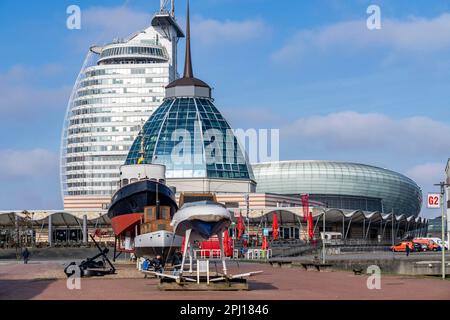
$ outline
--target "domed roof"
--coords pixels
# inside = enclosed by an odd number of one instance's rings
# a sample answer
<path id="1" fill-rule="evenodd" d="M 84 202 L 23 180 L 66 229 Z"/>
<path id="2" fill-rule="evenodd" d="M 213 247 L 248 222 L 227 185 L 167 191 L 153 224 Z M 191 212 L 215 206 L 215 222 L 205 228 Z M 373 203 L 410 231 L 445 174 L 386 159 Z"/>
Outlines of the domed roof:
<path id="1" fill-rule="evenodd" d="M 252 171 L 231 128 L 228 123 L 214 105 L 210 99 L 195 97 L 178 97 L 165 100 L 145 124 L 141 134 L 136 139 L 127 157 L 126 164 L 149 163 L 166 165 L 166 178 L 209 178 L 254 180 Z M 141 142 L 144 138 L 143 149 L 143 160 L 141 156 Z"/>
<path id="2" fill-rule="evenodd" d="M 397 172 L 369 165 L 336 161 L 299 160 L 301 161 L 287 161 L 260 163 L 252 166 L 257 184 L 257 192 L 263 192 L 296 195 L 305 194 L 335 195 L 378 198 L 382 200 L 384 212 L 389 213 L 394 210 L 395 214 L 418 215 L 421 209 L 422 199 L 422 192 L 419 186 L 411 179 Z"/>

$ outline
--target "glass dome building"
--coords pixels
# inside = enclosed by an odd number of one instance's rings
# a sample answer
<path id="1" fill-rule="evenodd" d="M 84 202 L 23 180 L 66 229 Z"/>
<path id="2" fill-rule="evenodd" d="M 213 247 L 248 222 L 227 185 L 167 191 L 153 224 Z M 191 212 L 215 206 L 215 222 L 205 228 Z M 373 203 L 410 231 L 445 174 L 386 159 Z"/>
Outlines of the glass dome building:
<path id="1" fill-rule="evenodd" d="M 195 97 L 173 97 L 166 100 L 149 119 L 143 128 L 143 134 L 136 139 L 127 157 L 126 164 L 137 164 L 141 156 L 140 151 L 141 139 L 144 139 L 145 151 L 143 163 L 165 164 L 167 178 L 212 178 L 235 179 L 254 179 L 251 168 L 246 161 L 240 146 L 229 125 L 214 105 L 211 99 Z M 220 136 L 226 142 L 218 144 L 220 150 L 215 149 L 210 145 Z"/>
<path id="2" fill-rule="evenodd" d="M 253 165 L 253 169 L 257 183 L 257 192 L 262 192 L 292 195 L 308 194 L 311 200 L 318 201 L 330 208 L 370 211 L 389 213 L 393 210 L 396 215 L 416 216 L 420 213 L 422 201 L 422 192 L 420 188 L 414 181 L 403 175 L 389 170 L 368 165 L 344 162 L 322 161 L 280 161 Z"/>
<path id="3" fill-rule="evenodd" d="M 190 45 L 189 13 L 187 23 L 185 68 L 183 78 L 174 81 L 167 86 L 165 100 L 144 125 L 141 133 L 135 140 L 130 150 L 125 165 L 144 163 L 161 164 L 166 166 L 166 176 L 170 183 L 176 187 L 178 191 L 229 192 L 254 192 L 255 186 L 252 170 L 230 126 L 219 111 L 214 105 L 211 96 L 211 89 L 209 85 L 193 76 Z M 144 150 L 140 149 L 143 138 Z"/>

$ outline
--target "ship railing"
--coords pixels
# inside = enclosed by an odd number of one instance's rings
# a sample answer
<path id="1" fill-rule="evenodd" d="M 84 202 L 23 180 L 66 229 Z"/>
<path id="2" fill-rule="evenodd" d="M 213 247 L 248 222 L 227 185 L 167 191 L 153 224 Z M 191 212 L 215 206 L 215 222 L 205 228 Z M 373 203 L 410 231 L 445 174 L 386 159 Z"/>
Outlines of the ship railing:
<path id="1" fill-rule="evenodd" d="M 262 250 L 264 249 L 248 249 L 248 251 L 246 253 L 246 259 L 251 260 L 266 259 L 270 259 L 272 256 L 272 249 Z"/>
<path id="2" fill-rule="evenodd" d="M 194 259 L 199 259 L 197 258 L 204 259 L 213 259 L 215 258 L 220 259 L 221 257 L 221 250 L 219 249 L 202 249 L 198 250 L 194 250 Z"/>

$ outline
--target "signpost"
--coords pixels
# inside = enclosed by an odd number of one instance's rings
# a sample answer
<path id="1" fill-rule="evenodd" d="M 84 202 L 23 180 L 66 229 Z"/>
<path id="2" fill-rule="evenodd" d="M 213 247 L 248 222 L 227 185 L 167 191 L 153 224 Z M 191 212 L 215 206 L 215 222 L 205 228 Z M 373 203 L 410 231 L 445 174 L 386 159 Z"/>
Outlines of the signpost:
<path id="1" fill-rule="evenodd" d="M 436 186 L 440 186 L 440 194 L 434 193 L 429 193 L 427 197 L 427 208 L 441 208 L 441 214 L 442 224 L 441 228 L 442 234 L 442 248 L 441 246 L 442 258 L 441 265 L 442 271 L 442 279 L 446 280 L 445 279 L 446 275 L 445 256 L 445 213 L 444 199 L 445 195 L 445 187 L 449 185 L 444 182 L 440 182 L 439 184 L 435 184 Z"/>
<path id="2" fill-rule="evenodd" d="M 439 209 L 440 207 L 440 194 L 438 193 L 429 193 L 427 197 L 427 207 L 433 209 Z"/>

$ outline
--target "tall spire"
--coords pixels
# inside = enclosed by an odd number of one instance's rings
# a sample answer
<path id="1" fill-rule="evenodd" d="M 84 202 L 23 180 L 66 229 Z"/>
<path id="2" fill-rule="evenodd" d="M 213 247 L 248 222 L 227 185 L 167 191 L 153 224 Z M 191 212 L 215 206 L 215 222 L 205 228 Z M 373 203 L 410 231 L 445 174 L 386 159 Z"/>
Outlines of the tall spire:
<path id="1" fill-rule="evenodd" d="M 186 31 L 186 46 L 185 61 L 184 78 L 193 78 L 193 72 L 191 56 L 190 35 L 190 15 L 189 4 L 189 0 L 187 0 L 187 10 Z"/>

